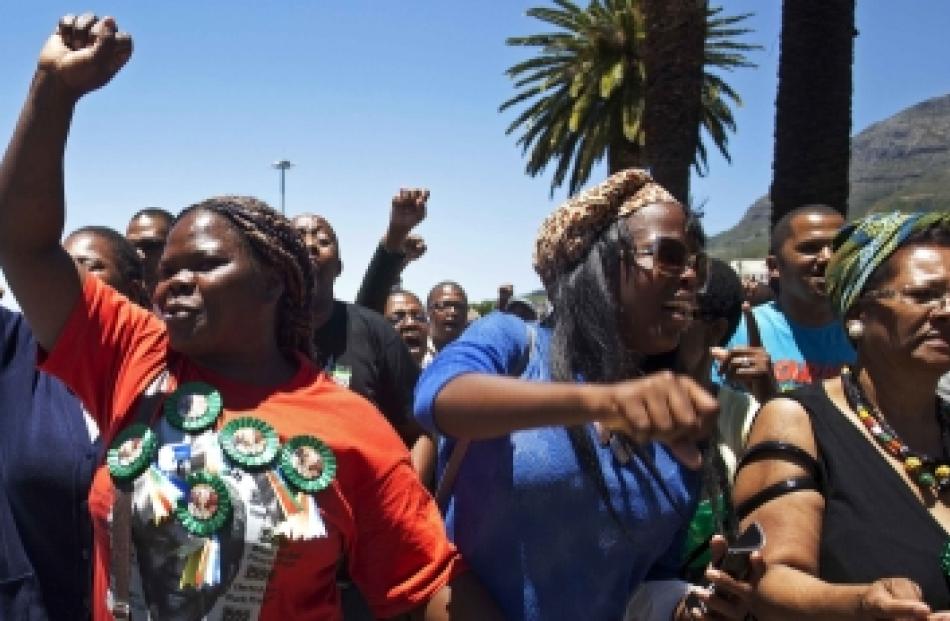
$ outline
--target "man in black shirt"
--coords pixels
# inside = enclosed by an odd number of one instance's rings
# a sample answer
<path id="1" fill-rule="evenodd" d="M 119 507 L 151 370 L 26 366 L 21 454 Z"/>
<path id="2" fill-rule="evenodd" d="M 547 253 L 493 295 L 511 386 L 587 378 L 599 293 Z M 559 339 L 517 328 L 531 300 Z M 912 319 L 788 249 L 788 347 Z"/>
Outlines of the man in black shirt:
<path id="1" fill-rule="evenodd" d="M 318 364 L 337 382 L 373 402 L 411 448 L 421 432 L 412 415 L 412 397 L 419 370 L 405 345 L 388 321 L 376 312 L 334 298 L 334 282 L 343 270 L 338 241 L 332 226 L 323 218 L 309 213 L 294 217 L 293 222 L 311 254 L 315 281 L 313 302 L 314 342 Z"/>
<path id="2" fill-rule="evenodd" d="M 399 434 L 408 447 L 417 448 L 413 455 L 413 465 L 418 470 L 430 461 L 431 441 L 423 435 L 412 414 L 413 392 L 420 371 L 397 332 L 381 314 L 358 305 L 335 300 L 333 286 L 343 268 L 337 237 L 334 230 L 324 218 L 309 213 L 293 217 L 293 224 L 302 237 L 311 257 L 314 279 L 312 310 L 314 322 L 314 346 L 317 362 L 335 381 L 371 401 L 382 413 Z M 343 567 L 338 577 L 345 621 L 371 621 L 373 617 L 365 600 L 349 579 Z"/>

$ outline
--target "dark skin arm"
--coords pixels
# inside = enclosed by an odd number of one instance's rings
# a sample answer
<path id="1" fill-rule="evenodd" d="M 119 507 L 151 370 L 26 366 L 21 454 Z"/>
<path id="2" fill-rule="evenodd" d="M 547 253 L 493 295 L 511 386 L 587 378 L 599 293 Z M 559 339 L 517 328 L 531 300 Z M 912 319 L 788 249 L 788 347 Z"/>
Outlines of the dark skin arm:
<path id="1" fill-rule="evenodd" d="M 704 436 L 705 430 L 715 419 L 719 403 L 688 377 L 662 372 L 643 378 L 607 385 L 529 382 L 507 377 L 474 373 L 458 376 L 446 384 L 435 399 L 434 414 L 439 429 L 456 438 L 483 439 L 504 436 L 514 431 L 549 426 L 569 426 L 597 422 L 605 429 L 622 433 L 637 442 L 656 440 L 666 443 L 685 466 L 698 467 L 701 461 L 695 440 Z"/>
<path id="2" fill-rule="evenodd" d="M 81 291 L 81 276 L 76 266 L 60 245 L 65 216 L 63 180 L 63 159 L 66 141 L 75 105 L 82 95 L 106 84 L 131 56 L 132 44 L 128 35 L 116 33 L 115 23 L 109 17 L 99 21 L 88 13 L 80 17 L 65 16 L 41 51 L 38 68 L 12 138 L 0 166 L 0 265 L 32 328 L 37 341 L 47 350 L 53 347 Z"/>
<path id="3" fill-rule="evenodd" d="M 427 603 L 410 614 L 410 618 L 414 621 L 502 621 L 503 617 L 485 590 L 478 582 L 472 573 L 468 572 L 457 577 L 433 596 Z"/>
<path id="4" fill-rule="evenodd" d="M 398 193 L 393 196 L 389 222 L 385 233 L 368 267 L 356 297 L 356 303 L 383 314 L 386 299 L 391 288 L 397 284 L 400 275 L 408 264 L 422 256 L 427 249 L 423 238 L 409 233 L 426 217 L 426 207 L 429 194 L 429 190 L 401 188 Z"/>
<path id="5" fill-rule="evenodd" d="M 916 584 L 906 578 L 894 577 L 881 579 L 871 584 L 851 585 L 831 584 L 818 578 L 818 560 L 824 498 L 816 491 L 798 491 L 777 498 L 761 506 L 743 521 L 743 527 L 757 521 L 766 533 L 765 560 L 768 568 L 755 589 L 753 612 L 760 620 L 792 619 L 829 621 L 887 619 L 943 619 L 947 618 L 931 614 Z M 750 433 L 748 445 L 753 446 L 763 441 L 774 440 L 795 444 L 817 459 L 817 449 L 808 415 L 797 402 L 780 398 L 770 402 L 760 411 Z M 742 468 L 737 475 L 734 497 L 737 505 L 773 483 L 807 474 L 801 466 L 783 460 L 762 460 Z"/>

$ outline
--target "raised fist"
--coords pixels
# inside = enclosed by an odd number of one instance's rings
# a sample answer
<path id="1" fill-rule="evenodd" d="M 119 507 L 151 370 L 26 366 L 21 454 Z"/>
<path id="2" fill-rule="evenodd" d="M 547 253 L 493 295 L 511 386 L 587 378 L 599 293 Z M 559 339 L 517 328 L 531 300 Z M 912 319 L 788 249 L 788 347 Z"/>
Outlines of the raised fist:
<path id="1" fill-rule="evenodd" d="M 405 231 L 406 234 L 425 219 L 427 203 L 430 194 L 429 190 L 420 188 L 407 189 L 403 188 L 392 198 L 392 208 L 390 220 L 390 228 Z"/>
<path id="2" fill-rule="evenodd" d="M 40 54 L 38 65 L 40 70 L 54 76 L 77 98 L 106 84 L 130 58 L 132 51 L 132 38 L 126 33 L 118 32 L 115 21 L 110 17 L 98 18 L 90 12 L 79 17 L 68 15 L 61 18 L 56 31 L 46 42 Z"/>
<path id="3" fill-rule="evenodd" d="M 402 244 L 401 249 L 404 256 L 404 267 L 409 263 L 418 259 L 425 254 L 427 247 L 424 239 L 418 235 L 411 234 L 406 236 Z"/>

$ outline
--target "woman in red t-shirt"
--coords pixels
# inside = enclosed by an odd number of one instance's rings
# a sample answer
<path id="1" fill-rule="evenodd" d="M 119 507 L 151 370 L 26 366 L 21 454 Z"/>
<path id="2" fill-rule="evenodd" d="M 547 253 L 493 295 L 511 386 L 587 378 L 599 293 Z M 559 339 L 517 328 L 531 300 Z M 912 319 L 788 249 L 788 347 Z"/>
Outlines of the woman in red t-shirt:
<path id="1" fill-rule="evenodd" d="M 116 31 L 115 21 L 88 15 L 64 18 L 41 52 L 37 73 L 0 171 L 0 264 L 44 351 L 41 366 L 67 383 L 89 407 L 110 448 L 95 477 L 88 502 L 95 530 L 93 618 L 193 618 L 340 619 L 336 577 L 338 565 L 344 562 L 378 618 L 410 613 L 423 619 L 496 619 L 497 613 L 449 543 L 434 503 L 418 482 L 401 441 L 370 404 L 327 379 L 309 360 L 310 258 L 287 220 L 259 201 L 244 197 L 219 197 L 190 206 L 179 217 L 167 239 L 153 301 L 158 317 L 140 308 L 75 265 L 59 243 L 64 217 L 62 157 L 74 106 L 82 95 L 106 84 L 131 56 L 131 38 Z"/>

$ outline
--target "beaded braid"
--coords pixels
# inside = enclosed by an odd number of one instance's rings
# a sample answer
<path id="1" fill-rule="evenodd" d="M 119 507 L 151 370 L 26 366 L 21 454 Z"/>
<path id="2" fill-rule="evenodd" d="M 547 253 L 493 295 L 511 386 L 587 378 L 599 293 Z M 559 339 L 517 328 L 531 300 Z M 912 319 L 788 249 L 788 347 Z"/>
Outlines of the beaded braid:
<path id="1" fill-rule="evenodd" d="M 248 242 L 258 259 L 276 271 L 284 281 L 284 291 L 278 310 L 277 336 L 279 348 L 286 354 L 292 356 L 298 351 L 312 358 L 312 317 L 310 306 L 313 285 L 311 261 L 301 238 L 288 219 L 261 200 L 252 197 L 227 195 L 207 199 L 187 207 L 178 217 L 179 221 L 187 212 L 205 210 L 221 215 L 229 220 L 241 233 Z"/>

